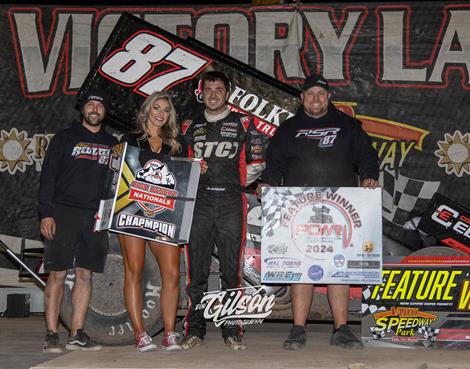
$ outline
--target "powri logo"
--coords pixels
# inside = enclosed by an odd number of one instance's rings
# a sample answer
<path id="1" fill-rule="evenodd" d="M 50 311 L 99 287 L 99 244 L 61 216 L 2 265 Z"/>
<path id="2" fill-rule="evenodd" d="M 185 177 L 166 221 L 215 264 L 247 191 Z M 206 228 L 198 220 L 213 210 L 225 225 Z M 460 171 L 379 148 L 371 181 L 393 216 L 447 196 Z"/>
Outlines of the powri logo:
<path id="1" fill-rule="evenodd" d="M 271 315 L 274 304 L 275 294 L 268 295 L 264 285 L 250 287 L 233 289 L 222 291 L 216 291 L 206 292 L 201 301 L 201 303 L 196 306 L 195 310 L 200 310 L 204 309 L 204 318 L 213 320 L 216 327 L 223 325 L 242 325 L 261 324 L 265 318 Z M 244 294 L 248 290 L 253 290 L 252 294 Z"/>

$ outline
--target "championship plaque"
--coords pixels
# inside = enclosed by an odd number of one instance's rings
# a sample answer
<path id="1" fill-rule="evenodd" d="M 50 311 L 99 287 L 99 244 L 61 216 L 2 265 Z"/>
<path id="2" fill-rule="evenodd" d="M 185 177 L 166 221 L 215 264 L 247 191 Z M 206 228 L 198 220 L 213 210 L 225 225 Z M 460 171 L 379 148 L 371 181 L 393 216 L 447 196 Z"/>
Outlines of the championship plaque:
<path id="1" fill-rule="evenodd" d="M 370 189 L 342 187 L 336 188 L 286 187 L 268 187 L 263 189 L 262 198 L 262 240 L 261 247 L 262 267 L 261 274 L 263 283 L 300 283 L 373 284 L 381 283 L 382 259 L 382 222 L 381 189 Z"/>
<path id="2" fill-rule="evenodd" d="M 95 229 L 100 230 L 106 229 L 118 233 L 128 234 L 150 240 L 155 240 L 175 245 L 188 243 L 195 201 L 200 173 L 199 159 L 177 158 L 166 155 L 143 153 L 138 148 L 124 144 L 120 144 L 114 147 L 113 154 L 110 164 L 113 175 L 108 184 L 108 190 L 107 199 L 101 201 Z"/>

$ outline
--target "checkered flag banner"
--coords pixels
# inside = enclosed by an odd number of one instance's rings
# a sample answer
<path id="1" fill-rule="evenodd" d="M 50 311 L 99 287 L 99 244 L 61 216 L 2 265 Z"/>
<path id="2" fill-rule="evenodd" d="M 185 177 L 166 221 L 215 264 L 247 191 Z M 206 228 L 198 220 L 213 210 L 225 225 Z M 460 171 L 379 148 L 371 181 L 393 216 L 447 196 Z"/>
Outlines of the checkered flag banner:
<path id="1" fill-rule="evenodd" d="M 424 325 L 420 327 L 419 327 L 417 332 L 423 335 L 423 337 L 429 341 L 435 341 L 440 330 L 439 328 L 435 328 L 431 327 L 428 325 Z"/>
<path id="2" fill-rule="evenodd" d="M 384 311 L 388 309 L 383 305 L 369 304 L 368 301 L 372 294 L 372 290 L 376 287 L 374 286 L 368 286 L 363 289 L 362 294 L 362 301 L 361 310 L 362 316 L 364 316 L 376 313 L 378 311 Z M 380 287 L 378 295 L 377 294 L 377 299 L 380 300 L 381 298 L 381 292 L 383 291 L 383 287 Z"/>
<path id="3" fill-rule="evenodd" d="M 362 317 L 363 316 L 365 316 L 373 314 L 379 311 L 384 311 L 388 309 L 384 306 L 373 304 L 362 303 L 361 308 Z"/>
<path id="4" fill-rule="evenodd" d="M 398 172 L 394 172 L 386 168 L 380 172 L 379 182 L 382 186 L 383 190 L 383 217 L 396 225 L 401 226 L 410 219 L 410 213 L 414 210 L 420 211 L 424 210 L 435 192 L 437 192 L 441 181 L 424 181 L 407 177 Z"/>
<path id="5" fill-rule="evenodd" d="M 292 188 L 276 188 L 268 187 L 263 191 L 262 200 L 262 237 L 269 237 L 273 235 L 275 230 L 280 224 L 281 216 L 284 209 L 292 202 L 305 195 L 305 188 L 296 187 Z M 334 192 L 338 189 L 326 187 L 321 189 L 324 192 L 329 191 Z M 319 188 L 315 189 L 319 191 Z"/>
<path id="6" fill-rule="evenodd" d="M 380 329 L 376 327 L 369 327 L 371 332 L 372 337 L 374 340 L 378 340 L 385 337 L 386 335 L 386 330 L 384 329 Z"/>
<path id="7" fill-rule="evenodd" d="M 273 235 L 275 230 L 280 224 L 281 213 L 288 203 L 296 200 L 299 195 L 303 194 L 303 192 L 300 188 L 286 189 L 281 188 L 277 189 L 267 187 L 263 192 L 262 203 L 262 214 L 263 218 L 262 237 L 269 237 Z"/>

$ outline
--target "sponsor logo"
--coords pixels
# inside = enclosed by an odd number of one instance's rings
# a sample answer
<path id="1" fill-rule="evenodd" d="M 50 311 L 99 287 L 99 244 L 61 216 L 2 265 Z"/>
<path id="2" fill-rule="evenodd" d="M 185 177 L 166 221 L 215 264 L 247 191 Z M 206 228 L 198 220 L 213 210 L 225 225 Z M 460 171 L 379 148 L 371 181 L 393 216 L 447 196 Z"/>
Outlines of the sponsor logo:
<path id="1" fill-rule="evenodd" d="M 342 268 L 345 266 L 346 260 L 345 256 L 342 254 L 336 254 L 335 256 L 334 254 L 333 261 L 336 268 Z"/>
<path id="2" fill-rule="evenodd" d="M 176 230 L 176 226 L 173 224 L 147 218 L 126 213 L 120 213 L 117 219 L 116 224 L 117 228 L 128 228 L 141 229 L 157 233 L 170 238 L 174 238 Z"/>
<path id="3" fill-rule="evenodd" d="M 250 124 L 249 123 L 251 119 L 251 117 L 247 116 L 243 116 L 240 118 L 240 122 L 244 125 Z"/>
<path id="4" fill-rule="evenodd" d="M 262 146 L 255 145 L 251 147 L 251 152 L 255 154 L 259 154 L 263 153 L 264 149 Z"/>
<path id="5" fill-rule="evenodd" d="M 212 320 L 216 327 L 223 326 L 236 325 L 261 324 L 265 318 L 271 315 L 274 304 L 275 295 L 267 293 L 265 286 L 259 286 L 249 287 L 250 290 L 254 290 L 253 294 L 244 294 L 248 288 L 242 288 L 220 291 L 213 291 L 205 293 L 200 303 L 195 308 L 195 310 L 204 310 L 204 318 Z"/>
<path id="6" fill-rule="evenodd" d="M 200 136 L 205 135 L 207 134 L 207 130 L 203 127 L 200 128 L 196 129 L 195 129 L 193 133 L 193 136 Z"/>
<path id="7" fill-rule="evenodd" d="M 229 132 L 220 132 L 220 136 L 222 137 L 231 138 L 235 138 L 237 137 L 237 133 Z"/>
<path id="8" fill-rule="evenodd" d="M 375 271 L 364 270 L 360 271 L 347 271 L 348 276 L 354 277 L 361 276 L 359 277 L 369 278 L 375 281 L 381 277 L 381 273 L 379 271 Z M 374 284 L 376 283 L 378 282 L 374 282 Z"/>
<path id="9" fill-rule="evenodd" d="M 91 143 L 80 142 L 75 145 L 72 151 L 71 156 L 75 159 L 84 159 L 96 161 L 101 164 L 108 164 L 111 152 L 110 146 Z"/>
<path id="10" fill-rule="evenodd" d="M 417 335 L 422 334 L 426 339 L 435 340 L 436 336 L 433 335 L 435 332 L 437 336 L 438 329 L 432 328 L 429 326 L 438 319 L 436 315 L 426 312 L 420 311 L 419 308 L 399 307 L 392 307 L 390 311 L 385 311 L 373 314 L 375 322 L 375 327 L 370 327 L 376 338 L 382 338 L 388 333 L 398 337 L 414 337 Z"/>
<path id="11" fill-rule="evenodd" d="M 329 147 L 333 146 L 335 140 L 340 129 L 341 128 L 321 128 L 317 129 L 303 129 L 297 130 L 297 134 L 296 134 L 295 138 L 300 138 L 315 139 L 320 141 L 318 146 L 323 148 L 325 147 Z"/>
<path id="12" fill-rule="evenodd" d="M 431 216 L 431 219 L 441 225 L 447 229 L 450 229 L 461 235 L 463 237 L 470 241 L 470 217 L 460 213 L 456 209 L 444 204 L 440 204 Z"/>
<path id="13" fill-rule="evenodd" d="M 207 158 L 211 157 L 226 158 L 232 159 L 237 155 L 239 146 L 238 142 L 220 141 L 208 141 L 204 142 L 196 142 L 193 146 L 195 152 L 195 156 L 199 158 Z M 231 133 L 225 133 L 228 134 L 233 134 Z"/>
<path id="14" fill-rule="evenodd" d="M 195 136 L 193 139 L 194 142 L 202 141 L 206 140 L 207 135 L 206 137 L 206 135 L 202 135 L 200 136 Z"/>
<path id="15" fill-rule="evenodd" d="M 230 104 L 238 111 L 249 113 L 255 116 L 258 123 L 257 128 L 259 131 L 264 132 L 270 136 L 274 134 L 276 127 L 279 126 L 282 121 L 295 115 L 294 114 L 256 95 L 236 85 L 229 97 L 228 102 Z M 241 120 L 244 124 L 249 124 L 250 117 L 242 117 Z M 269 127 L 272 129 L 263 129 L 263 127 Z"/>
<path id="16" fill-rule="evenodd" d="M 252 138 L 251 140 L 251 144 L 254 145 L 262 145 L 267 141 L 262 138 Z"/>
<path id="17" fill-rule="evenodd" d="M 297 259 L 284 257 L 272 257 L 270 258 L 265 258 L 264 261 L 265 265 L 269 267 L 278 268 L 299 268 L 301 265 L 301 261 Z"/>
<path id="18" fill-rule="evenodd" d="M 376 269 L 380 268 L 380 261 L 372 260 L 350 260 L 347 262 L 348 268 L 353 269 Z"/>
<path id="19" fill-rule="evenodd" d="M 174 210 L 175 206 L 175 198 L 179 193 L 173 189 L 176 187 L 176 181 L 173 173 L 169 171 L 168 166 L 160 161 L 154 159 L 147 162 L 144 167 L 136 172 L 136 179 L 131 181 L 130 185 L 128 199 L 136 202 L 140 208 L 144 211 L 147 216 L 152 216 L 166 210 Z"/>
<path id="20" fill-rule="evenodd" d="M 313 265 L 309 267 L 308 271 L 308 275 L 310 279 L 314 281 L 318 281 L 322 279 L 324 274 L 323 268 L 321 266 L 317 265 Z"/>
<path id="21" fill-rule="evenodd" d="M 302 275 L 303 274 L 298 272 L 284 271 L 267 271 L 264 275 L 263 281 L 268 281 L 299 281 Z"/>
<path id="22" fill-rule="evenodd" d="M 338 271 L 330 276 L 333 278 L 349 278 L 349 277 L 348 273 L 342 271 Z"/>
<path id="23" fill-rule="evenodd" d="M 438 166 L 445 169 L 446 173 L 450 175 L 452 174 L 461 177 L 465 174 L 470 174 L 470 133 L 462 134 L 458 129 L 452 135 L 449 133 L 445 133 L 443 141 L 438 141 L 436 145 L 440 148 L 433 153 L 439 158 L 438 162 Z"/>
<path id="24" fill-rule="evenodd" d="M 331 253 L 335 250 L 345 249 L 349 247 L 351 243 L 354 228 L 358 228 L 362 227 L 362 221 L 360 216 L 353 203 L 344 197 L 328 190 L 325 192 L 313 192 L 299 193 L 294 200 L 288 202 L 282 212 L 280 222 L 282 226 L 290 228 L 290 232 L 295 245 L 303 255 L 316 260 L 324 258 L 325 253 Z"/>
<path id="25" fill-rule="evenodd" d="M 366 241 L 362 246 L 363 251 L 368 254 L 372 253 L 374 249 L 374 245 L 373 245 L 372 241 Z"/>
<path id="26" fill-rule="evenodd" d="M 238 129 L 236 128 L 223 126 L 220 128 L 220 132 L 225 132 L 238 133 Z"/>
<path id="27" fill-rule="evenodd" d="M 361 258 L 380 258 L 381 255 L 378 253 L 372 253 L 368 254 L 364 253 L 359 253 L 355 255 L 356 257 Z"/>
<path id="28" fill-rule="evenodd" d="M 283 255 L 287 253 L 288 249 L 288 245 L 286 243 L 282 243 L 280 244 L 272 244 L 267 246 L 267 249 L 268 253 L 276 255 Z"/>
<path id="29" fill-rule="evenodd" d="M 233 127 L 238 128 L 238 125 L 240 125 L 236 122 L 223 122 L 222 125 L 222 127 Z"/>

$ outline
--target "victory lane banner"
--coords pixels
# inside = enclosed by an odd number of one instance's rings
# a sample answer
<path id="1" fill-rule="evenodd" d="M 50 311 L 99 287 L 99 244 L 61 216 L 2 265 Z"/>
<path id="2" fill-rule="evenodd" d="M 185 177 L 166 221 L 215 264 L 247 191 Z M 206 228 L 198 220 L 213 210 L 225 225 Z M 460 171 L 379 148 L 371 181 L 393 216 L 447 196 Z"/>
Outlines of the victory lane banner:
<path id="1" fill-rule="evenodd" d="M 398 345 L 470 349 L 470 256 L 407 256 L 403 258 L 397 257 L 388 257 L 384 260 L 383 273 L 383 283 L 373 286 L 363 286 L 362 299 L 362 313 L 361 326 L 362 338 L 366 340 L 375 341 L 375 345 L 386 345 L 394 344 Z"/>
<path id="2" fill-rule="evenodd" d="M 175 158 L 167 155 L 144 153 L 137 148 L 126 144 L 116 144 L 110 164 L 113 174 L 108 186 L 107 199 L 101 201 L 96 223 L 95 230 L 109 229 L 111 231 L 176 245 L 188 243 L 200 171 L 199 159 Z"/>
<path id="3" fill-rule="evenodd" d="M 382 259 L 382 244 L 381 189 L 370 189 L 343 187 L 333 188 L 311 187 L 266 187 L 262 193 L 262 216 L 261 269 L 262 283 L 297 283 L 374 284 L 381 283 Z"/>

